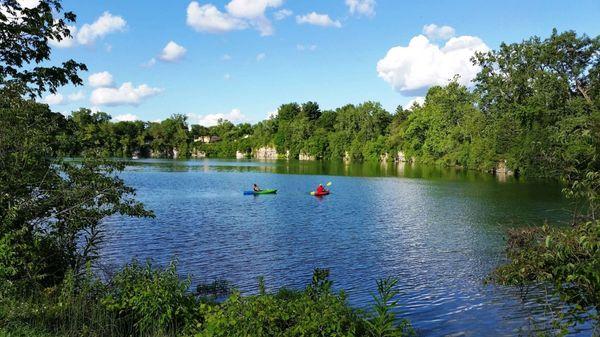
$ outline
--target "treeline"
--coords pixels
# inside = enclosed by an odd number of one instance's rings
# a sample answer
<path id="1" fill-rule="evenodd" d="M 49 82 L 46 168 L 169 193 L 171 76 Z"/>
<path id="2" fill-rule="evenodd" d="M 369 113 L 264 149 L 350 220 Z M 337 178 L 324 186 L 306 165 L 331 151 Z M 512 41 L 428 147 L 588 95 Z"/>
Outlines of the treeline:
<path id="1" fill-rule="evenodd" d="M 188 157 L 192 156 L 235 157 L 237 152 L 249 157 L 262 147 L 274 148 L 279 157 L 315 159 L 379 160 L 392 158 L 464 167 L 481 170 L 506 169 L 537 176 L 558 176 L 566 166 L 585 164 L 595 154 L 594 127 L 600 107 L 600 40 L 570 31 L 559 34 L 555 30 L 547 40 L 533 37 L 520 43 L 502 44 L 498 50 L 478 54 L 472 59 L 481 69 L 476 78 L 472 89 L 459 85 L 455 79 L 445 86 L 434 86 L 428 90 L 423 105 L 415 104 L 407 110 L 400 106 L 392 114 L 377 103 L 369 102 L 322 111 L 316 102 L 283 104 L 275 116 L 254 125 L 246 123 L 235 125 L 225 119 L 212 127 L 189 125 L 184 115 L 174 115 L 159 123 L 138 121 L 110 123 L 110 117 L 103 112 L 94 113 L 85 109 L 74 112 L 67 122 L 74 137 L 66 137 L 73 141 L 64 148 L 68 154 L 78 154 L 90 148 L 101 149 L 106 155 L 123 156 Z"/>

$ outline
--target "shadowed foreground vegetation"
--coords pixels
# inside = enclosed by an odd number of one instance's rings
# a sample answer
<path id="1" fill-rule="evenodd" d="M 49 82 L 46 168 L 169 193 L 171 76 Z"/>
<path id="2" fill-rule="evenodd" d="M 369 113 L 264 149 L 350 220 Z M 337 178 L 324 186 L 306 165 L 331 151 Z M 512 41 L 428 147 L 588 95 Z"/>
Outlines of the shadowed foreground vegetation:
<path id="1" fill-rule="evenodd" d="M 71 273 L 67 274 L 63 282 L 55 287 L 29 291 L 18 296 L 3 293 L 0 302 L 0 336 L 103 336 L 409 336 L 415 335 L 408 321 L 396 317 L 397 303 L 394 299 L 397 294 L 395 280 L 387 279 L 377 282 L 378 294 L 374 296 L 375 304 L 369 312 L 354 309 L 349 306 L 344 293 L 331 291 L 332 283 L 328 278 L 329 270 L 315 269 L 311 282 L 304 290 L 280 289 L 272 293 L 266 291 L 264 282 L 259 279 L 259 290 L 257 295 L 242 296 L 235 290 L 218 283 L 198 286 L 196 293 L 190 292 L 190 281 L 179 277 L 174 263 L 165 268 L 156 268 L 149 264 L 144 265 L 134 262 L 119 271 L 106 282 L 102 282 L 89 273 L 84 277 L 76 277 Z M 230 293 L 224 298 L 223 291 Z"/>

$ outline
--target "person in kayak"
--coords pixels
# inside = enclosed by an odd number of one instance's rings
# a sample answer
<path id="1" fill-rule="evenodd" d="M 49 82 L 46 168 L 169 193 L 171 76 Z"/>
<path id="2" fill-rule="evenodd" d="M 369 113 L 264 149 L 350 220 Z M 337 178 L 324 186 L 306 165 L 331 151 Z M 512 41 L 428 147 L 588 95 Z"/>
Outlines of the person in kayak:
<path id="1" fill-rule="evenodd" d="M 316 194 L 322 194 L 327 192 L 327 190 L 322 186 L 324 185 L 320 184 L 319 185 L 316 190 Z"/>
<path id="2" fill-rule="evenodd" d="M 255 182 L 253 185 L 253 191 L 256 192 L 260 192 L 261 190 L 257 184 Z"/>

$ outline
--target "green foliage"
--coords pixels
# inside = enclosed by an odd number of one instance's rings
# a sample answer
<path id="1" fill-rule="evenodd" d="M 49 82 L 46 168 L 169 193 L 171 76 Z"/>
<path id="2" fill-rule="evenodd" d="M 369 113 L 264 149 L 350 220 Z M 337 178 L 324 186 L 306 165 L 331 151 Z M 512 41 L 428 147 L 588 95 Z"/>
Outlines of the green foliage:
<path id="1" fill-rule="evenodd" d="M 519 229 L 509 232 L 509 236 L 507 254 L 510 262 L 495 270 L 491 276 L 491 280 L 505 285 L 524 285 L 541 283 L 550 284 L 555 295 L 568 305 L 566 313 L 561 312 L 560 318 L 565 318 L 572 322 L 579 322 L 591 319 L 598 323 L 597 313 L 600 306 L 600 221 L 589 221 L 568 229 L 552 228 L 547 226 L 524 229 Z"/>
<path id="2" fill-rule="evenodd" d="M 70 60 L 63 62 L 61 66 L 39 66 L 49 60 L 51 51 L 48 40 L 60 40 L 71 37 L 68 24 L 74 22 L 76 17 L 72 12 L 62 12 L 61 0 L 41 0 L 37 6 L 30 8 L 24 8 L 18 0 L 3 0 L 0 16 L 0 90 L 15 89 L 22 93 L 33 97 L 41 95 L 45 90 L 55 94 L 57 87 L 71 83 L 75 85 L 83 84 L 78 74 L 78 70 L 87 70 L 86 65 Z"/>
<path id="3" fill-rule="evenodd" d="M 189 292 L 190 280 L 180 280 L 174 263 L 164 269 L 154 267 L 148 262 L 144 266 L 135 261 L 118 272 L 112 279 L 106 295 L 102 298 L 101 302 L 109 312 L 113 312 L 127 326 L 131 326 L 140 334 L 185 330 L 187 326 L 194 326 L 198 324 L 195 308 L 197 304 L 196 298 Z"/>
<path id="4" fill-rule="evenodd" d="M 411 329 L 406 321 L 401 321 L 399 326 L 391 312 L 398 304 L 390 299 L 396 294 L 392 289 L 395 284 L 392 280 L 384 281 L 386 301 L 379 303 L 378 307 L 387 313 L 384 334 L 378 334 L 379 322 L 368 320 L 363 313 L 348 306 L 345 294 L 341 291 L 338 295 L 331 290 L 332 282 L 328 279 L 329 271 L 325 269 L 315 269 L 311 282 L 304 291 L 296 291 L 283 288 L 274 293 L 267 293 L 262 285 L 258 295 L 243 297 L 235 293 L 220 305 L 214 306 L 203 304 L 201 309 L 205 311 L 205 320 L 196 336 L 344 336 L 403 336 L 410 335 Z"/>
<path id="5" fill-rule="evenodd" d="M 375 300 L 373 317 L 366 321 L 367 327 L 371 336 L 376 337 L 410 336 L 415 334 L 409 322 L 405 319 L 398 321 L 393 310 L 398 307 L 398 301 L 394 299 L 399 293 L 395 288 L 398 280 L 391 278 L 388 278 L 377 281 L 377 295 L 372 296 Z"/>
<path id="6" fill-rule="evenodd" d="M 59 114 L 50 112 L 47 106 L 24 100 L 15 95 L 0 95 L 0 127 L 3 131 L 0 137 L 0 254 L 0 273 L 3 282 L 9 285 L 41 284 L 47 286 L 59 283 L 69 269 L 80 270 L 87 262 L 97 258 L 96 248 L 103 238 L 101 219 L 114 214 L 137 216 L 152 216 L 134 198 L 135 192 L 114 174 L 123 168 L 122 164 L 87 156 L 79 164 L 52 158 L 60 151 L 66 120 Z"/>

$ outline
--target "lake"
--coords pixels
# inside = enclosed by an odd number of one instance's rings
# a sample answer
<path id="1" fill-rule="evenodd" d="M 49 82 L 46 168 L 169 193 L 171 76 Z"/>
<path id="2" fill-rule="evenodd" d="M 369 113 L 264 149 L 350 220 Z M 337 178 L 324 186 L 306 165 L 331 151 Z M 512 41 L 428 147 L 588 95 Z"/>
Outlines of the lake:
<path id="1" fill-rule="evenodd" d="M 485 173 L 421 166 L 370 163 L 346 165 L 340 162 L 256 161 L 206 160 L 185 161 L 165 160 L 132 160 L 122 175 L 126 182 L 137 189 L 139 199 L 155 212 L 156 219 L 138 219 L 114 217 L 107 220 L 107 239 L 102 250 L 104 264 L 115 266 L 129 261 L 134 257 L 143 260 L 150 258 L 161 265 L 177 257 L 182 274 L 192 274 L 194 282 L 226 279 L 246 293 L 257 292 L 257 277 L 264 276 L 268 290 L 282 286 L 303 287 L 309 282 L 314 268 L 329 268 L 334 286 L 347 292 L 350 303 L 358 307 L 370 306 L 377 279 L 389 276 L 399 278 L 401 312 L 423 336 L 458 335 L 474 336 L 513 335 L 531 328 L 529 318 L 541 312 L 535 293 L 524 299 L 517 289 L 484 285 L 483 280 L 493 268 L 502 262 L 506 230 L 512 227 L 543 224 L 564 225 L 568 220 L 567 203 L 561 196 L 561 187 L 555 183 L 509 178 L 501 180 Z M 277 195 L 246 196 L 242 193 L 256 183 L 263 188 L 277 188 Z M 319 198 L 308 195 L 318 184 L 331 182 L 331 195 Z"/>

